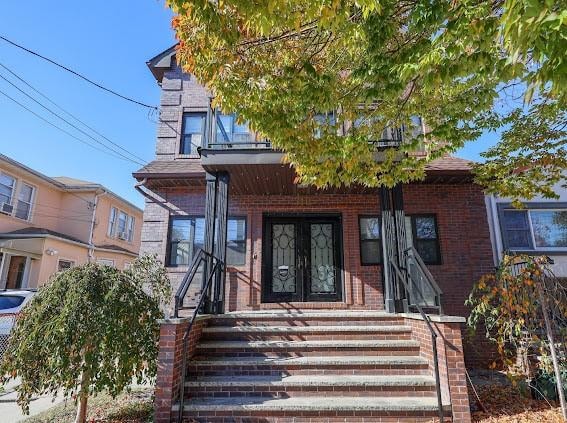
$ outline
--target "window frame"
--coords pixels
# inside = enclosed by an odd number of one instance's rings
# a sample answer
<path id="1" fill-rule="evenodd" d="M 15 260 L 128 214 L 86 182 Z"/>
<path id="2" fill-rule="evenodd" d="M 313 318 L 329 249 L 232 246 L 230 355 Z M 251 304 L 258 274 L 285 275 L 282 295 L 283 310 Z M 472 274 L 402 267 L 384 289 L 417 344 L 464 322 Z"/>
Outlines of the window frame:
<path id="1" fill-rule="evenodd" d="M 111 267 L 115 267 L 115 260 L 106 258 L 96 258 L 96 263 L 100 265 L 106 265 Z"/>
<path id="2" fill-rule="evenodd" d="M 14 199 L 14 207 L 13 216 L 19 219 L 26 221 L 31 221 L 33 210 L 34 203 L 36 192 L 36 188 L 35 186 L 21 180 L 18 184 L 17 194 Z M 27 215 L 25 219 L 21 217 L 17 216 L 18 207 L 20 202 L 28 205 L 29 207 Z M 23 185 L 29 187 L 31 191 L 29 202 L 20 199 L 21 194 Z"/>
<path id="3" fill-rule="evenodd" d="M 191 258 L 188 264 L 172 264 L 171 260 L 172 256 L 172 234 L 173 222 L 176 220 L 195 220 L 195 225 L 197 219 L 205 219 L 205 215 L 169 215 L 167 238 L 166 254 L 165 261 L 165 267 L 171 268 L 184 267 L 190 266 Z M 240 267 L 246 265 L 248 249 L 247 246 L 248 236 L 248 222 L 246 216 L 228 216 L 227 221 L 227 225 L 229 220 L 244 220 L 245 228 L 244 232 L 245 236 L 243 241 L 245 250 L 244 251 L 244 264 L 236 264 L 226 263 L 227 266 Z M 193 250 L 195 247 L 195 236 L 193 233 L 193 238 L 191 241 Z M 228 243 L 228 226 L 227 228 L 227 245 Z"/>
<path id="4" fill-rule="evenodd" d="M 109 215 L 107 235 L 112 238 L 114 238 L 115 234 L 116 222 L 118 213 L 118 209 L 116 207 L 112 206 L 111 207 Z"/>
<path id="5" fill-rule="evenodd" d="M 205 139 L 207 128 L 208 115 L 207 111 L 202 111 L 196 110 L 192 111 L 188 110 L 182 112 L 182 121 L 180 139 L 179 145 L 178 154 L 182 156 L 194 156 L 198 155 L 198 147 L 205 147 Z M 199 134 L 194 132 L 187 134 L 185 133 L 186 127 L 186 116 L 191 116 L 199 116 L 204 118 L 202 127 L 200 135 L 201 135 L 201 146 L 195 146 L 195 151 L 193 151 L 193 145 L 191 142 L 189 152 L 184 152 L 186 143 L 185 140 L 188 135 Z"/>
<path id="6" fill-rule="evenodd" d="M 410 218 L 412 231 L 412 239 L 413 247 L 417 249 L 416 244 L 419 240 L 417 237 L 417 228 L 415 219 L 420 217 L 429 218 L 433 217 L 436 235 L 435 244 L 438 260 L 434 261 L 428 261 L 421 257 L 426 265 L 442 265 L 443 263 L 440 241 L 441 240 L 437 216 L 435 213 L 417 213 L 415 214 L 411 214 L 405 215 Z M 428 240 L 427 238 L 422 240 Z"/>
<path id="7" fill-rule="evenodd" d="M 534 228 L 532 220 L 531 212 L 543 211 L 554 212 L 552 211 L 567 212 L 567 202 L 538 202 L 534 203 L 527 203 L 525 209 L 515 209 L 511 203 L 497 203 L 498 221 L 498 226 L 504 251 L 509 251 L 517 253 L 543 253 L 547 252 L 551 254 L 567 254 L 567 246 L 561 247 L 538 247 L 536 243 Z M 528 225 L 530 246 L 528 248 L 516 247 L 510 247 L 504 226 L 504 212 L 511 211 L 521 213 L 526 213 Z"/>
<path id="8" fill-rule="evenodd" d="M 16 198 L 18 189 L 18 178 L 17 178 L 10 174 L 4 171 L 0 171 L 0 174 L 12 179 L 13 183 L 13 185 L 11 188 L 11 192 L 8 204 L 13 205 L 14 205 L 14 199 Z M 7 186 L 3 184 L 2 184 L 0 185 Z"/>
<path id="9" fill-rule="evenodd" d="M 75 261 L 70 259 L 63 258 L 59 258 L 57 262 L 57 271 L 60 272 L 66 270 L 68 270 L 74 267 L 75 267 Z M 70 264 L 69 268 L 61 270 L 60 267 L 61 262 L 65 262 Z"/>
<path id="10" fill-rule="evenodd" d="M 383 264 L 383 257 L 382 220 L 382 214 L 363 214 L 358 216 L 358 226 L 359 248 L 359 254 L 360 262 L 361 266 L 378 266 Z M 362 224 L 361 226 L 362 219 L 368 219 L 370 218 L 377 218 L 379 222 L 380 228 L 379 236 L 378 240 L 379 246 L 379 255 L 378 262 L 374 263 L 368 263 L 363 260 L 362 248 L 363 242 L 374 242 L 377 240 L 363 240 L 362 237 Z"/>
<path id="11" fill-rule="evenodd" d="M 131 241 L 132 243 L 134 238 L 135 224 L 135 217 L 131 215 L 127 215 L 126 231 L 127 235 L 127 241 L 131 243 Z"/>

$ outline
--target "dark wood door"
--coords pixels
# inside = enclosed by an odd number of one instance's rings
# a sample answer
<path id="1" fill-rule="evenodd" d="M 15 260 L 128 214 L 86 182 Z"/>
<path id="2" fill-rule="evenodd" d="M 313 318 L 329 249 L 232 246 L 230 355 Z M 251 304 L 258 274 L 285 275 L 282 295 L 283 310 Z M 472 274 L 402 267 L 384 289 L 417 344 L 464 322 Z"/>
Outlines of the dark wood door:
<path id="1" fill-rule="evenodd" d="M 265 218 L 264 225 L 263 278 L 263 302 L 337 301 L 341 300 L 342 257 L 340 237 L 340 216 L 303 216 L 299 217 L 274 216 Z"/>

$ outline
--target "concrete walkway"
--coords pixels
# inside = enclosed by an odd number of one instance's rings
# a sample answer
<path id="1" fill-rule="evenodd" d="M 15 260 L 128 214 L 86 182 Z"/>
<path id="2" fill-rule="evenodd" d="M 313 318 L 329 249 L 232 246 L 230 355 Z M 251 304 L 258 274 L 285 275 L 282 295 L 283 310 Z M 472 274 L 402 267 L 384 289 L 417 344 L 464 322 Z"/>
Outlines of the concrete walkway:
<path id="1" fill-rule="evenodd" d="M 24 415 L 16 401 L 17 397 L 17 392 L 11 392 L 4 395 L 0 395 L 0 420 L 4 423 L 14 423 L 19 422 L 29 417 L 40 413 L 47 410 L 63 401 L 63 397 L 61 396 L 56 397 L 54 402 L 52 395 L 38 397 L 33 399 L 30 404 L 30 415 Z"/>

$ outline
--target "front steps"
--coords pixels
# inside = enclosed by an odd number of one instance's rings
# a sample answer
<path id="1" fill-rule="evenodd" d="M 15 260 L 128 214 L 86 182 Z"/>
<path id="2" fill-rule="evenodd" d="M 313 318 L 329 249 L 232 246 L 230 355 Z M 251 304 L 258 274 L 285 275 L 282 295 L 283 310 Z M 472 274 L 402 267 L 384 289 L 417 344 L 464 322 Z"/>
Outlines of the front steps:
<path id="1" fill-rule="evenodd" d="M 211 317 L 203 331 L 194 357 L 188 362 L 183 415 L 187 422 L 258 422 L 431 422 L 438 416 L 435 380 L 426 359 L 420 356 L 419 343 L 413 340 L 411 328 L 403 325 L 404 319 L 392 315 L 378 312 L 321 312 L 289 313 L 265 312 L 232 313 Z M 172 409 L 179 410 L 177 403 Z"/>

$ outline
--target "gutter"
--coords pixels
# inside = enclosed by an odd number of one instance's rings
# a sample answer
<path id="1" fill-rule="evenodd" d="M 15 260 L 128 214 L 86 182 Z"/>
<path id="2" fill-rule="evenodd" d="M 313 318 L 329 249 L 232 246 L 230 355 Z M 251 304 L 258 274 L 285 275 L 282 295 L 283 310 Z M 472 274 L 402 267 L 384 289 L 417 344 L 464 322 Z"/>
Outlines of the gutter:
<path id="1" fill-rule="evenodd" d="M 150 200 L 155 203 L 155 198 L 152 197 L 146 190 L 145 183 L 147 182 L 147 178 L 143 178 L 142 180 L 134 185 L 134 187 L 141 195 Z"/>

